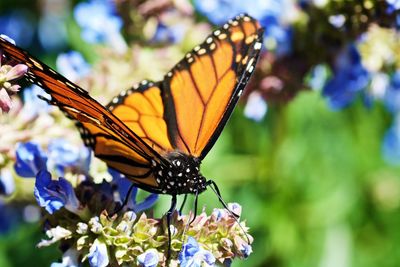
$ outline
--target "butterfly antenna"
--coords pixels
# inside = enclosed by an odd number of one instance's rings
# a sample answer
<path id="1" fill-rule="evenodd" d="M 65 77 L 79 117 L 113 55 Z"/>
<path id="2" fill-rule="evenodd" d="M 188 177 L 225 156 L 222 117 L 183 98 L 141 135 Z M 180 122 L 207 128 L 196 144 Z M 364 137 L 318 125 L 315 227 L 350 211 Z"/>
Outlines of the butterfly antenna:
<path id="1" fill-rule="evenodd" d="M 169 261 L 171 254 L 171 228 L 170 230 L 171 223 L 171 219 L 172 215 L 176 208 L 176 204 L 177 200 L 176 195 L 172 195 L 171 205 L 169 210 L 167 212 L 167 217 L 168 243 L 167 261 Z"/>
<path id="2" fill-rule="evenodd" d="M 241 229 L 242 231 L 245 235 L 247 239 L 248 244 L 250 244 L 250 240 L 247 233 L 246 232 L 242 226 L 239 221 L 239 218 L 240 216 L 229 209 L 226 203 L 223 199 L 222 197 L 219 189 L 215 182 L 212 180 L 208 180 L 207 182 L 207 186 L 209 186 L 214 192 L 217 196 L 220 202 L 223 206 L 229 213 L 234 219 Z"/>
<path id="3" fill-rule="evenodd" d="M 122 211 L 124 207 L 128 204 L 128 202 L 131 197 L 132 192 L 135 187 L 134 183 L 133 185 L 132 183 L 129 188 L 125 198 L 121 206 L 113 213 L 111 217 L 118 213 Z"/>
<path id="4" fill-rule="evenodd" d="M 185 194 L 184 199 L 179 210 L 179 212 L 181 215 L 185 204 L 186 203 L 188 194 Z"/>

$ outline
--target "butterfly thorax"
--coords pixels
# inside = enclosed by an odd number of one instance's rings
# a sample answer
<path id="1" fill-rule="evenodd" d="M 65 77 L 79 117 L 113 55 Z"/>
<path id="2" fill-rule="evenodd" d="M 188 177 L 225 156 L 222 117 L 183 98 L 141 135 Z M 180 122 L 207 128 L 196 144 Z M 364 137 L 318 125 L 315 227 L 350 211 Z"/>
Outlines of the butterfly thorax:
<path id="1" fill-rule="evenodd" d="M 169 161 L 166 164 L 153 162 L 153 172 L 157 183 L 158 183 L 162 193 L 174 195 L 175 194 L 198 194 L 202 192 L 206 189 L 206 178 L 200 174 L 199 169 L 201 161 L 198 159 L 189 155 L 184 154 L 180 152 L 170 152 L 164 157 Z"/>

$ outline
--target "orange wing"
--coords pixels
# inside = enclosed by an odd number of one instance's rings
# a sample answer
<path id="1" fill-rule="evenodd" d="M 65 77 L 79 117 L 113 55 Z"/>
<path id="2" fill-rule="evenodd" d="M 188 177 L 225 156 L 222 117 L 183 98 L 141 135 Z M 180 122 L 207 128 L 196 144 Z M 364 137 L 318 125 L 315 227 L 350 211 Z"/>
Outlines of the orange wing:
<path id="1" fill-rule="evenodd" d="M 107 107 L 118 118 L 144 141 L 161 155 L 163 155 L 174 150 L 168 137 L 168 133 L 166 121 L 164 119 L 164 105 L 162 99 L 162 95 L 159 83 L 155 83 L 145 80 L 133 88 L 122 92 L 119 96 L 115 97 Z"/>
<path id="2" fill-rule="evenodd" d="M 165 119 L 168 124 L 168 131 L 172 145 L 187 154 L 203 159 L 211 148 L 220 134 L 240 96 L 254 68 L 259 55 L 262 42 L 261 40 L 263 31 L 257 21 L 246 15 L 241 15 L 230 21 L 221 28 L 213 32 L 204 43 L 196 47 L 166 75 L 163 84 L 163 97 L 165 101 Z"/>
<path id="3" fill-rule="evenodd" d="M 46 65 L 30 55 L 25 51 L 19 48 L 0 37 L 0 47 L 8 58 L 28 65 L 29 69 L 26 76 L 29 81 L 38 85 L 51 95 L 49 102 L 57 106 L 71 118 L 77 121 L 85 144 L 92 147 L 96 156 L 106 161 L 109 166 L 118 170 L 126 175 L 139 185 L 143 185 L 147 190 L 156 189 L 157 185 L 151 173 L 151 167 L 152 161 L 163 162 L 167 161 L 147 143 L 143 140 L 125 124 L 106 108 L 89 96 L 87 92 L 78 86 L 68 80 Z"/>

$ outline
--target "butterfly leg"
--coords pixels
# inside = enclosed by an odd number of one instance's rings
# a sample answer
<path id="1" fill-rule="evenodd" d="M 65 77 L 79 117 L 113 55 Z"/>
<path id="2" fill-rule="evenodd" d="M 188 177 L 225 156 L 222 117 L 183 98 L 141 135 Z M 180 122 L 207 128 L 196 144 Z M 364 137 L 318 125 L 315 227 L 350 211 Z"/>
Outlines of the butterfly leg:
<path id="1" fill-rule="evenodd" d="M 169 210 L 167 212 L 167 222 L 168 240 L 168 247 L 167 260 L 169 260 L 171 255 L 171 227 L 170 229 L 171 223 L 171 219 L 172 215 L 176 208 L 176 204 L 177 200 L 176 195 L 172 195 L 171 206 Z"/>
<path id="2" fill-rule="evenodd" d="M 185 204 L 186 203 L 188 194 L 185 194 L 184 199 L 182 203 L 180 209 L 179 207 L 179 212 L 181 215 Z"/>
<path id="3" fill-rule="evenodd" d="M 114 211 L 114 213 L 109 217 L 111 217 L 123 210 L 123 208 L 127 205 L 129 200 L 131 197 L 132 192 L 135 187 L 134 183 L 133 185 L 132 183 L 129 188 L 125 198 L 123 202 L 119 208 Z"/>
<path id="4" fill-rule="evenodd" d="M 194 209 L 193 207 L 194 214 L 193 218 L 189 223 L 189 225 L 195 220 L 197 216 L 198 204 L 198 191 L 196 191 L 195 199 L 194 204 Z"/>

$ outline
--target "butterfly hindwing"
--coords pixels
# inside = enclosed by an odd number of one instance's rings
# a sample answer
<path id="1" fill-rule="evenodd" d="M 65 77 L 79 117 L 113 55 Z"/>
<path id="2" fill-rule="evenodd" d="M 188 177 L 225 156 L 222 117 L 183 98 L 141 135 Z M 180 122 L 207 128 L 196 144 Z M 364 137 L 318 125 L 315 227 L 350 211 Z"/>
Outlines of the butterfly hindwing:
<path id="1" fill-rule="evenodd" d="M 171 141 L 176 148 L 190 155 L 203 159 L 215 142 L 226 123 L 246 84 L 255 66 L 261 47 L 262 30 L 257 21 L 243 14 L 209 35 L 204 43 L 196 47 L 181 60 L 165 77 L 163 84 L 163 98 L 165 102 L 165 119 L 168 124 L 168 128 Z"/>

